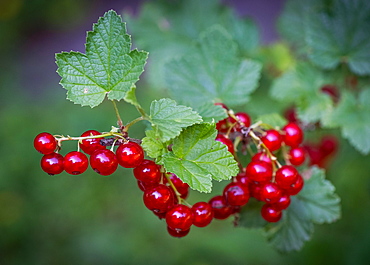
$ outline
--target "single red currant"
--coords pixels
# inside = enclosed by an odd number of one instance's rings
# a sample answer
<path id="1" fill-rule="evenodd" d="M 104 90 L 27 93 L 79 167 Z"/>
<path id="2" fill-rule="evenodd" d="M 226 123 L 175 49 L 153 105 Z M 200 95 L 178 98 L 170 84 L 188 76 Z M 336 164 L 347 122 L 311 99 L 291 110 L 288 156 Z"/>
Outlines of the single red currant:
<path id="1" fill-rule="evenodd" d="M 293 195 L 297 195 L 302 189 L 304 185 L 304 181 L 301 175 L 299 174 L 298 173 L 296 182 L 290 186 L 286 188 L 284 188 L 285 193 L 292 196 Z"/>
<path id="2" fill-rule="evenodd" d="M 161 176 L 160 166 L 158 165 L 153 161 L 144 159 L 142 163 L 138 166 L 133 169 L 133 173 L 136 179 L 145 183 L 159 183 Z"/>
<path id="3" fill-rule="evenodd" d="M 235 151 L 234 146 L 232 141 L 224 135 L 222 134 L 218 134 L 215 140 L 220 142 L 226 145 L 228 149 L 229 152 L 233 154 L 235 153 Z"/>
<path id="4" fill-rule="evenodd" d="M 189 230 L 191 226 L 193 223 L 194 216 L 192 211 L 192 209 L 185 205 L 180 204 L 176 205 L 168 211 L 167 210 L 166 219 L 167 226 L 175 230 Z"/>
<path id="5" fill-rule="evenodd" d="M 92 138 L 90 139 L 85 139 L 80 142 L 80 148 L 87 154 L 92 155 L 95 150 L 99 150 L 106 149 L 106 147 L 102 145 L 101 146 L 100 140 L 104 138 Z M 101 135 L 101 133 L 95 130 L 88 130 L 81 135 L 81 137 L 85 137 Z"/>
<path id="6" fill-rule="evenodd" d="M 186 199 L 189 193 L 189 185 L 186 183 L 185 183 L 179 178 L 174 174 L 173 173 L 169 173 L 170 180 L 171 180 L 176 189 L 180 194 L 180 197 L 184 199 Z M 167 178 L 164 178 L 164 182 L 165 184 L 168 183 Z"/>
<path id="7" fill-rule="evenodd" d="M 235 116 L 238 120 L 238 122 L 242 125 L 246 127 L 249 127 L 251 124 L 251 119 L 249 115 L 247 113 L 243 112 L 239 112 L 235 114 Z"/>
<path id="8" fill-rule="evenodd" d="M 276 171 L 275 180 L 275 181 L 279 187 L 284 189 L 289 187 L 296 182 L 298 174 L 298 171 L 292 166 L 288 165 L 284 165 Z"/>
<path id="9" fill-rule="evenodd" d="M 42 157 L 41 162 L 41 169 L 50 175 L 60 174 L 64 169 L 63 162 L 63 156 L 57 153 L 50 153 L 52 154 L 47 154 Z"/>
<path id="10" fill-rule="evenodd" d="M 291 148 L 288 154 L 289 160 L 289 162 L 293 165 L 298 166 L 303 164 L 305 160 L 305 149 L 301 147 L 293 147 L 295 148 Z"/>
<path id="11" fill-rule="evenodd" d="M 98 149 L 94 151 L 94 152 L 90 157 L 90 164 L 93 170 L 98 173 L 104 176 L 110 175 L 111 174 L 115 172 L 118 166 L 117 158 L 113 152 L 107 149 Z"/>
<path id="12" fill-rule="evenodd" d="M 253 181 L 247 176 L 246 172 L 240 172 L 235 178 L 236 182 L 247 186 Z"/>
<path id="13" fill-rule="evenodd" d="M 264 161 L 252 161 L 247 165 L 246 169 L 246 173 L 252 181 L 261 182 L 266 182 L 271 180 L 272 176 L 272 166 L 271 164 Z"/>
<path id="14" fill-rule="evenodd" d="M 283 134 L 283 139 L 286 145 L 293 147 L 297 147 L 298 146 L 302 143 L 303 139 L 303 132 L 299 126 L 295 123 L 289 123 L 284 127 L 283 128 L 283 132 L 284 130 L 285 134 Z"/>
<path id="15" fill-rule="evenodd" d="M 283 212 L 279 211 L 272 206 L 268 204 L 263 205 L 263 206 L 261 210 L 261 214 L 264 219 L 269 222 L 277 222 L 280 220 L 282 216 L 282 213 Z"/>
<path id="16" fill-rule="evenodd" d="M 212 208 L 210 204 L 206 202 L 197 202 L 192 206 L 193 216 L 194 214 L 193 225 L 194 225 L 198 227 L 204 227 L 210 224 L 213 218 L 214 214 Z"/>
<path id="17" fill-rule="evenodd" d="M 289 195 L 285 194 L 282 194 L 278 200 L 278 201 L 270 205 L 273 207 L 273 208 L 279 211 L 281 211 L 287 209 L 290 204 L 291 200 Z"/>
<path id="18" fill-rule="evenodd" d="M 272 162 L 270 158 L 266 153 L 263 152 L 259 152 L 257 153 L 253 156 L 251 160 L 254 161 L 263 161 L 271 164 Z"/>
<path id="19" fill-rule="evenodd" d="M 89 162 L 88 159 L 85 154 L 82 153 L 77 151 L 72 151 L 65 155 L 64 160 L 64 168 L 66 172 L 73 175 L 77 175 L 82 173 L 85 172 L 88 167 Z"/>
<path id="20" fill-rule="evenodd" d="M 228 118 L 221 120 L 220 121 L 216 123 L 216 128 L 218 132 L 222 133 L 226 133 L 229 129 L 230 125 L 228 123 Z"/>
<path id="21" fill-rule="evenodd" d="M 328 136 L 324 136 L 321 140 L 320 146 L 319 148 L 321 152 L 324 156 L 327 156 L 335 152 L 337 152 L 336 151 L 338 147 L 338 140 L 332 135 L 326 135 Z"/>
<path id="22" fill-rule="evenodd" d="M 224 197 L 220 195 L 219 195 L 210 199 L 209 203 L 213 210 L 215 219 L 224 219 L 228 218 L 232 213 L 233 215 L 233 207 L 229 206 L 226 201 Z"/>
<path id="23" fill-rule="evenodd" d="M 294 123 L 298 123 L 299 121 L 299 120 L 297 116 L 296 109 L 292 106 L 285 110 L 284 115 L 285 118 L 290 122 Z"/>
<path id="24" fill-rule="evenodd" d="M 57 142 L 54 136 L 49 133 L 44 132 L 37 135 L 34 140 L 34 148 L 39 152 L 45 155 L 48 154 L 53 153 L 55 150 L 57 146 Z"/>
<path id="25" fill-rule="evenodd" d="M 171 228 L 167 226 L 167 230 L 170 235 L 174 237 L 180 238 L 186 236 L 188 233 L 189 235 L 190 229 L 186 230 L 177 230 L 171 229 Z"/>
<path id="26" fill-rule="evenodd" d="M 116 151 L 116 154 L 118 162 L 122 167 L 127 168 L 133 168 L 138 166 L 143 162 L 144 158 L 144 152 L 141 146 L 138 144 L 134 142 L 128 142 L 119 146 Z"/>
<path id="27" fill-rule="evenodd" d="M 225 187 L 223 191 L 223 195 L 228 205 L 233 206 L 242 206 L 246 204 L 249 200 L 250 196 L 249 193 L 248 186 L 235 182 L 231 182 Z"/>
<path id="28" fill-rule="evenodd" d="M 158 185 L 144 191 L 143 200 L 146 207 L 154 212 L 159 213 L 167 212 L 168 210 L 174 206 L 174 197 L 173 193 L 170 188 L 165 185 L 161 184 L 158 184 Z"/>
<path id="29" fill-rule="evenodd" d="M 261 138 L 261 140 L 270 151 L 272 152 L 277 150 L 280 149 L 283 139 L 279 132 L 275 130 L 268 130 L 265 135 Z"/>
<path id="30" fill-rule="evenodd" d="M 269 183 L 265 183 L 261 188 L 260 193 L 262 200 L 270 204 L 272 203 L 276 203 L 279 199 L 281 197 L 282 193 L 281 189 L 274 183 L 268 182 Z"/>

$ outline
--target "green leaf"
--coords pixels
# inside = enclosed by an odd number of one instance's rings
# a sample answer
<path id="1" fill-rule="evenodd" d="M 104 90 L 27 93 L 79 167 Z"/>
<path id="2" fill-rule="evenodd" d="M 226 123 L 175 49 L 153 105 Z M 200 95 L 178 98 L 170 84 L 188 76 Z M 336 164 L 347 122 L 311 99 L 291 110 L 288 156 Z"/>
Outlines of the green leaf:
<path id="1" fill-rule="evenodd" d="M 227 149 L 227 146 L 215 140 L 217 133 L 214 124 L 203 123 L 194 125 L 185 129 L 178 137 L 173 140 L 172 152 L 166 153 L 163 157 L 163 162 L 167 171 L 174 173 L 183 181 L 189 184 L 190 188 L 203 192 L 211 192 L 212 182 L 212 178 L 219 181 L 229 179 L 240 171 L 232 155 Z"/>
<path id="2" fill-rule="evenodd" d="M 261 213 L 262 202 L 260 202 L 251 198 L 248 203 L 247 205 L 242 207 L 240 213 L 240 218 L 238 222 L 238 225 L 242 227 L 247 228 L 256 229 L 264 227 L 267 223 L 267 221 L 266 221 L 262 218 Z"/>
<path id="3" fill-rule="evenodd" d="M 208 102 L 210 103 L 206 103 L 200 106 L 194 107 L 194 110 L 197 111 L 202 118 L 203 120 L 203 122 L 217 122 L 220 120 L 227 118 L 228 116 L 225 109 L 218 105 L 213 105 L 215 104 Z"/>
<path id="4" fill-rule="evenodd" d="M 279 251 L 284 253 L 292 251 L 296 251 L 302 248 L 305 242 L 309 240 L 314 230 L 314 227 L 311 221 L 308 213 L 303 202 L 299 200 L 295 197 L 291 197 L 291 203 L 289 207 L 283 213 L 283 217 L 277 224 L 271 225 L 267 231 L 267 236 L 269 243 L 275 247 Z"/>
<path id="5" fill-rule="evenodd" d="M 215 26 L 202 34 L 197 44 L 194 48 L 192 52 L 180 58 L 170 61 L 166 66 L 166 83 L 172 96 L 180 102 L 184 102 L 193 106 L 201 105 L 205 102 L 223 102 L 227 105 L 232 106 L 239 105 L 248 102 L 250 94 L 256 89 L 260 77 L 261 67 L 260 63 L 249 60 L 241 60 L 238 54 L 237 44 L 232 39 L 225 29 L 220 26 Z"/>
<path id="6" fill-rule="evenodd" d="M 317 10 L 308 22 L 306 33 L 306 41 L 309 51 L 308 55 L 312 62 L 325 69 L 332 69 L 336 67 L 342 62 L 348 63 L 349 68 L 355 73 L 361 75 L 370 74 L 370 2 L 363 0 L 355 0 L 351 1 L 345 0 L 335 0 L 331 8 L 324 10 Z"/>
<path id="7" fill-rule="evenodd" d="M 307 63 L 302 63 L 297 65 L 295 69 L 287 72 L 275 80 L 271 88 L 270 95 L 280 101 L 289 102 L 296 104 L 299 118 L 306 122 L 316 122 L 325 119 L 328 112 L 331 112 L 333 107 L 333 103 L 329 96 L 321 92 L 321 87 L 331 83 L 330 77 L 312 65 Z"/>
<path id="8" fill-rule="evenodd" d="M 156 135 L 160 137 L 163 142 L 167 141 L 179 135 L 183 128 L 190 126 L 194 124 L 202 122 L 202 118 L 194 111 L 190 108 L 182 105 L 178 105 L 174 100 L 168 99 L 160 99 L 159 101 L 155 100 L 151 103 L 150 110 L 150 120 Z"/>
<path id="9" fill-rule="evenodd" d="M 132 85 L 130 89 L 130 90 L 127 91 L 125 97 L 124 95 L 124 100 L 128 103 L 133 105 L 137 107 L 140 107 L 140 105 L 137 100 L 135 90 L 136 92 L 136 86 L 134 85 Z"/>
<path id="10" fill-rule="evenodd" d="M 316 167 L 313 167 L 309 179 L 305 181 L 305 186 L 303 190 L 297 195 L 300 201 L 304 202 L 304 207 L 308 212 L 312 221 L 317 224 L 330 223 L 334 222 L 340 218 L 341 214 L 340 199 L 338 195 L 334 193 L 336 188 L 327 180 L 325 180 L 325 175 L 324 170 L 320 169 Z"/>
<path id="11" fill-rule="evenodd" d="M 365 155 L 370 153 L 370 88 L 365 88 L 359 95 L 357 100 L 354 95 L 347 92 L 342 94 L 342 98 L 337 108 L 333 112 L 330 118 L 334 122 L 341 127 L 343 137 L 347 138 L 352 145 L 360 152 Z"/>
<path id="12" fill-rule="evenodd" d="M 56 54 L 56 62 L 58 66 L 57 72 L 62 78 L 60 83 L 67 91 L 67 98 L 75 103 L 84 106 L 94 107 L 100 104 L 107 94 L 109 100 L 120 100 L 125 97 L 126 93 L 139 79 L 139 77 L 144 70 L 144 66 L 148 55 L 145 51 L 131 50 L 131 38 L 126 32 L 126 27 L 121 18 L 116 12 L 111 10 L 99 19 L 98 23 L 94 24 L 93 31 L 88 32 L 86 42 L 86 55 L 79 52 L 64 52 Z"/>
<path id="13" fill-rule="evenodd" d="M 279 114 L 277 113 L 270 113 L 272 114 L 267 114 L 259 116 L 256 120 L 258 121 L 262 121 L 264 123 L 270 125 L 275 128 L 280 128 L 284 127 L 287 123 L 287 120 Z"/>
<path id="14" fill-rule="evenodd" d="M 151 130 L 148 130 L 145 132 L 147 136 L 142 139 L 142 143 L 141 145 L 149 157 L 153 158 L 157 158 L 162 155 L 163 155 L 165 147 L 165 146 L 161 141 L 159 137 L 157 136 L 156 135 L 155 131 Z"/>

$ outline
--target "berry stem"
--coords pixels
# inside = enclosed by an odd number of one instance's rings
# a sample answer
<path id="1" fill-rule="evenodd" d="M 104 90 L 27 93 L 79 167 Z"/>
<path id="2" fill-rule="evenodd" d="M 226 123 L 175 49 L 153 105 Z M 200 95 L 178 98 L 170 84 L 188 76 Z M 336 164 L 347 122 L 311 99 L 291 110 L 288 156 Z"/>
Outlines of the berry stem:
<path id="1" fill-rule="evenodd" d="M 125 139 L 121 133 L 111 132 L 107 132 L 109 133 L 106 133 L 98 135 L 94 135 L 82 137 L 72 137 L 68 135 L 67 136 L 59 135 L 54 135 L 55 139 L 56 138 L 58 145 L 59 146 L 61 146 L 61 142 L 64 141 L 71 140 L 75 140 L 79 141 L 79 142 L 83 140 L 88 139 L 102 138 L 112 136 L 118 137 L 124 139 Z"/>
<path id="2" fill-rule="evenodd" d="M 169 183 L 175 194 L 179 202 L 183 202 L 183 198 L 182 200 L 181 195 L 177 190 L 170 177 L 169 174 L 165 173 L 163 173 L 166 178 L 168 183 Z M 164 169 L 163 166 L 162 169 Z"/>
<path id="3" fill-rule="evenodd" d="M 115 112 L 117 119 L 117 123 L 120 129 L 122 129 L 124 127 L 123 124 L 122 120 L 119 113 L 115 100 L 112 101 Z"/>
<path id="4" fill-rule="evenodd" d="M 130 122 L 124 126 L 123 130 L 121 131 L 126 132 L 127 132 L 130 127 L 136 123 L 140 121 L 146 119 L 142 116 L 140 117 L 139 117 Z"/>

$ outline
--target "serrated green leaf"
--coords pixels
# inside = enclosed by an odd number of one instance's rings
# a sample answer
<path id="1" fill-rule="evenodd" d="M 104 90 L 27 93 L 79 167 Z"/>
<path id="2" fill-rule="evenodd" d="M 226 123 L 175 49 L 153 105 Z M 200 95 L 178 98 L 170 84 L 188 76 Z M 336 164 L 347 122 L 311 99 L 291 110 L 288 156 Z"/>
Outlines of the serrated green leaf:
<path id="1" fill-rule="evenodd" d="M 320 169 L 316 167 L 313 167 L 309 179 L 305 181 L 304 189 L 296 196 L 302 201 L 309 214 L 312 221 L 317 224 L 330 223 L 334 222 L 340 218 L 341 214 L 340 199 L 336 193 L 335 195 L 335 187 L 327 180 L 325 180 L 325 175 L 324 170 Z"/>
<path id="2" fill-rule="evenodd" d="M 256 229 L 264 227 L 267 223 L 267 221 L 266 221 L 262 218 L 261 213 L 262 202 L 260 202 L 251 198 L 246 206 L 243 206 L 239 214 L 240 218 L 238 222 L 238 225 L 242 227 L 247 228 Z"/>
<path id="3" fill-rule="evenodd" d="M 294 197 L 291 197 L 291 203 L 287 210 L 283 211 L 283 217 L 278 223 L 271 225 L 267 231 L 267 236 L 269 243 L 275 247 L 279 251 L 284 253 L 292 251 L 296 251 L 302 248 L 304 243 L 309 240 L 314 230 L 314 226 L 310 219 L 309 214 L 306 209 L 303 202 Z"/>
<path id="4" fill-rule="evenodd" d="M 337 108 L 333 112 L 330 118 L 338 125 L 341 127 L 343 137 L 347 138 L 352 145 L 360 152 L 365 155 L 370 153 L 370 88 L 365 88 L 360 94 L 356 100 L 355 96 L 347 92 L 342 94 L 342 98 Z"/>
<path id="5" fill-rule="evenodd" d="M 332 82 L 330 78 L 321 71 L 312 65 L 307 63 L 302 63 L 297 65 L 295 69 L 287 72 L 275 80 L 271 88 L 271 96 L 281 101 L 296 103 L 297 107 L 297 112 L 300 119 L 306 122 L 316 122 L 325 119 L 327 113 L 332 111 L 333 103 L 329 96 L 321 92 L 321 87 Z"/>
<path id="6" fill-rule="evenodd" d="M 261 121 L 265 124 L 267 124 L 273 127 L 274 128 L 280 128 L 284 127 L 287 123 L 287 120 L 279 114 L 277 113 L 270 113 L 272 114 L 267 114 L 259 116 L 256 120 L 259 121 Z"/>
<path id="7" fill-rule="evenodd" d="M 154 100 L 150 107 L 150 120 L 156 135 L 160 137 L 163 142 L 165 142 L 179 135 L 183 128 L 190 126 L 194 124 L 202 122 L 202 118 L 194 111 L 190 108 L 182 105 L 178 105 L 174 100 L 168 99 L 162 99 L 158 100 Z"/>
<path id="8" fill-rule="evenodd" d="M 136 95 L 136 86 L 134 85 L 132 85 L 128 91 L 126 93 L 123 99 L 128 103 L 133 105 L 137 107 L 140 107 L 140 105 L 137 100 Z"/>
<path id="9" fill-rule="evenodd" d="M 193 106 L 201 105 L 205 102 L 223 102 L 230 106 L 239 105 L 245 103 L 249 100 L 249 96 L 257 87 L 260 76 L 261 64 L 250 60 L 241 60 L 238 54 L 237 45 L 232 39 L 225 29 L 220 26 L 215 26 L 202 34 L 197 44 L 192 52 L 180 58 L 173 60 L 166 64 L 166 83 L 172 96 L 180 102 L 184 102 Z"/>
<path id="10" fill-rule="evenodd" d="M 202 105 L 194 107 L 194 110 L 197 111 L 202 118 L 203 120 L 203 122 L 217 122 L 220 120 L 227 118 L 228 116 L 225 109 L 218 105 L 214 105 L 213 103 L 206 103 Z"/>
<path id="11" fill-rule="evenodd" d="M 93 31 L 88 32 L 86 42 L 86 55 L 79 52 L 64 52 L 56 54 L 56 62 L 58 66 L 57 72 L 62 78 L 60 83 L 67 91 L 67 98 L 75 103 L 84 106 L 94 107 L 100 104 L 107 94 L 109 100 L 121 100 L 132 85 L 136 83 L 144 69 L 147 57 L 147 52 L 135 50 L 131 50 L 131 38 L 126 32 L 126 27 L 121 18 L 116 12 L 111 10 L 99 19 L 98 23 L 94 24 Z"/>
<path id="12" fill-rule="evenodd" d="M 153 158 L 157 158 L 162 155 L 163 155 L 165 147 L 163 143 L 162 143 L 160 139 L 153 130 L 148 130 L 145 132 L 147 136 L 142 139 L 142 143 L 141 145 L 149 157 Z"/>
<path id="13" fill-rule="evenodd" d="M 317 12 L 307 22 L 306 37 L 306 41 L 309 51 L 309 58 L 316 64 L 326 69 L 333 69 L 343 62 L 348 63 L 350 69 L 355 73 L 361 75 L 370 74 L 370 68 L 370 2 L 365 0 L 335 0 L 331 8 Z"/>
<path id="14" fill-rule="evenodd" d="M 190 187 L 201 192 L 211 192 L 212 183 L 211 180 L 212 178 L 219 181 L 229 179 L 240 171 L 232 155 L 227 149 L 227 146 L 215 140 L 217 133 L 214 124 L 203 123 L 194 125 L 185 129 L 178 137 L 173 140 L 172 152 L 166 153 L 163 157 L 163 162 L 167 171 L 174 173 L 183 181 L 189 184 Z"/>

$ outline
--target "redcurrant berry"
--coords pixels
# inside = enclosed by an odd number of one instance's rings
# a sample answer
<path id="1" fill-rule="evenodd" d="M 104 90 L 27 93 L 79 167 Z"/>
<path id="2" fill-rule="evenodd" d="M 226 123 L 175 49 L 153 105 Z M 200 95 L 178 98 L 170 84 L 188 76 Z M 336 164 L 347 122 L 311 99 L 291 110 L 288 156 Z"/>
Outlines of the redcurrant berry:
<path id="1" fill-rule="evenodd" d="M 263 187 L 264 183 L 252 182 L 249 185 L 249 189 L 251 197 L 253 197 L 258 200 L 261 201 L 263 201 L 263 199 L 261 195 L 262 185 Z"/>
<path id="2" fill-rule="evenodd" d="M 252 181 L 261 182 L 266 182 L 271 180 L 272 176 L 272 165 L 269 163 L 262 161 L 252 161 L 247 165 L 246 169 L 246 173 Z"/>
<path id="3" fill-rule="evenodd" d="M 110 175 L 111 174 L 115 172 L 118 166 L 117 158 L 113 152 L 107 149 L 98 149 L 94 151 L 94 152 L 90 157 L 90 164 L 93 170 L 98 173 L 104 176 Z"/>
<path id="4" fill-rule="evenodd" d="M 265 135 L 261 138 L 261 140 L 270 151 L 272 152 L 277 150 L 280 149 L 282 142 L 283 139 L 279 132 L 275 130 L 268 130 Z"/>
<path id="5" fill-rule="evenodd" d="M 228 205 L 233 206 L 242 206 L 246 204 L 249 200 L 250 195 L 249 194 L 248 186 L 235 182 L 231 182 L 225 187 L 223 191 L 223 195 Z"/>
<path id="6" fill-rule="evenodd" d="M 170 179 L 178 192 L 180 193 L 180 197 L 184 199 L 186 199 L 189 193 L 189 185 L 186 183 L 185 183 L 179 178 L 174 174 L 173 173 L 169 173 L 170 175 L 169 174 Z M 164 183 L 168 183 L 167 178 L 164 178 Z"/>
<path id="7" fill-rule="evenodd" d="M 298 174 L 298 171 L 292 166 L 288 165 L 284 165 L 276 171 L 275 180 L 277 184 L 279 187 L 284 189 L 288 187 L 289 187 L 296 182 Z"/>
<path id="8" fill-rule="evenodd" d="M 249 127 L 251 124 L 251 119 L 249 115 L 247 113 L 243 112 L 239 112 L 235 114 L 235 116 L 238 120 L 238 122 L 242 125 L 246 127 Z"/>
<path id="9" fill-rule="evenodd" d="M 153 161 L 144 159 L 142 163 L 138 166 L 133 169 L 133 173 L 136 179 L 145 183 L 159 183 L 161 176 L 160 166 L 158 165 Z"/>
<path id="10" fill-rule="evenodd" d="M 220 120 L 220 121 L 216 123 L 216 128 L 218 132 L 225 133 L 229 130 L 230 125 L 228 123 L 228 119 L 226 118 L 227 119 Z"/>
<path id="11" fill-rule="evenodd" d="M 285 193 L 292 196 L 293 195 L 297 195 L 302 189 L 304 185 L 304 181 L 301 175 L 299 174 L 298 173 L 296 182 L 290 186 L 286 188 L 284 188 Z"/>
<path id="12" fill-rule="evenodd" d="M 197 202 L 192 206 L 193 216 L 194 214 L 193 224 L 198 227 L 204 227 L 210 224 L 214 216 L 212 208 L 210 204 L 206 202 Z"/>
<path id="13" fill-rule="evenodd" d="M 215 219 L 224 219 L 228 218 L 232 213 L 233 215 L 233 207 L 229 206 L 226 201 L 224 197 L 220 195 L 219 195 L 210 199 L 209 203 L 213 210 Z"/>
<path id="14" fill-rule="evenodd" d="M 190 229 L 186 230 L 177 230 L 171 229 L 171 228 L 167 226 L 167 230 L 170 235 L 174 237 L 180 238 L 186 236 L 190 231 Z"/>
<path id="15" fill-rule="evenodd" d="M 293 147 L 297 147 L 298 146 L 302 143 L 303 139 L 303 132 L 299 126 L 295 123 L 288 123 L 284 128 L 283 126 L 283 131 L 286 133 L 283 135 L 283 139 L 286 145 Z"/>
<path id="16" fill-rule="evenodd" d="M 282 192 L 280 188 L 274 183 L 268 182 L 269 183 L 265 183 L 261 188 L 260 193 L 262 200 L 270 204 L 273 203 L 277 202 L 281 196 Z"/>
<path id="17" fill-rule="evenodd" d="M 248 185 L 253 181 L 247 176 L 246 172 L 240 172 L 235 178 L 236 182 L 241 184 L 249 186 Z"/>
<path id="18" fill-rule="evenodd" d="M 52 154 L 47 154 L 42 157 L 41 162 L 41 169 L 50 175 L 60 174 L 64 169 L 63 162 L 63 156 L 57 153 L 50 153 Z"/>
<path id="19" fill-rule="evenodd" d="M 133 168 L 138 166 L 143 162 L 144 158 L 144 152 L 141 146 L 138 144 L 134 142 L 128 142 L 119 146 L 116 151 L 116 154 L 118 162 L 122 167 L 127 168 Z"/>
<path id="20" fill-rule="evenodd" d="M 263 161 L 271 164 L 272 162 L 270 158 L 266 153 L 263 152 L 259 152 L 257 153 L 253 156 L 251 160 L 254 161 Z"/>
<path id="21" fill-rule="evenodd" d="M 157 213 L 166 212 L 171 208 L 174 206 L 174 197 L 173 193 L 170 188 L 165 185 L 161 184 L 158 184 L 158 185 L 144 191 L 143 200 L 146 207 L 150 210 Z"/>
<path id="22" fill-rule="evenodd" d="M 300 147 L 293 147 L 295 148 L 291 148 L 288 154 L 289 158 L 289 162 L 293 165 L 298 166 L 303 164 L 305 160 L 305 152 L 304 148 Z"/>
<path id="23" fill-rule="evenodd" d="M 286 194 L 282 194 L 278 200 L 278 201 L 270 205 L 273 207 L 273 208 L 279 211 L 287 209 L 290 204 L 291 200 L 290 201 L 290 196 Z"/>
<path id="24" fill-rule="evenodd" d="M 85 139 L 80 142 L 80 148 L 87 154 L 92 155 L 95 150 L 99 150 L 106 149 L 106 147 L 102 145 L 101 146 L 100 140 L 104 138 L 92 138 L 90 139 Z M 83 137 L 94 136 L 101 135 L 101 133 L 95 130 L 89 130 L 85 132 L 80 136 Z"/>
<path id="25" fill-rule="evenodd" d="M 324 136 L 321 140 L 320 146 L 319 148 L 321 152 L 324 156 L 327 156 L 333 153 L 337 150 L 338 145 L 338 141 L 337 140 L 334 136 L 330 135 L 326 136 Z"/>
<path id="26" fill-rule="evenodd" d="M 285 110 L 284 115 L 285 118 L 290 122 L 294 123 L 298 123 L 299 122 L 299 118 L 298 120 L 296 110 L 293 106 Z"/>
<path id="27" fill-rule="evenodd" d="M 54 152 L 57 146 L 57 142 L 54 136 L 49 133 L 44 132 L 37 135 L 34 140 L 34 148 L 39 152 L 46 155 Z"/>
<path id="28" fill-rule="evenodd" d="M 175 230 L 186 230 L 190 229 L 191 225 L 193 224 L 193 220 L 194 218 L 192 210 L 188 206 L 180 204 L 176 205 L 168 211 L 167 210 L 166 219 L 167 226 Z"/>
<path id="29" fill-rule="evenodd" d="M 88 159 L 85 154 L 82 153 L 77 151 L 72 151 L 65 155 L 64 160 L 64 168 L 66 172 L 73 175 L 77 175 L 82 173 L 85 172 L 88 167 L 89 162 Z"/>
<path id="30" fill-rule="evenodd" d="M 140 190 L 144 191 L 158 185 L 158 183 L 155 183 L 151 182 L 145 183 L 141 181 L 138 180 L 137 183 Z"/>
<path id="31" fill-rule="evenodd" d="M 228 138 L 222 134 L 218 134 L 215 140 L 220 142 L 226 145 L 228 149 L 229 152 L 233 154 L 235 153 L 233 142 Z"/>
<path id="32" fill-rule="evenodd" d="M 263 205 L 263 206 L 261 210 L 261 214 L 264 219 L 269 222 L 277 222 L 280 220 L 282 216 L 282 213 L 283 212 L 279 211 L 272 206 L 268 204 Z"/>

